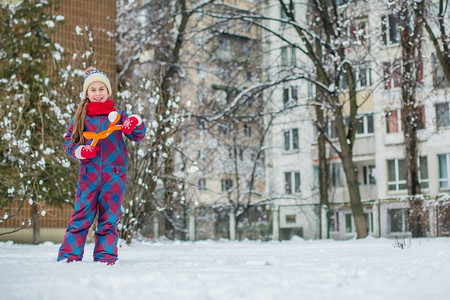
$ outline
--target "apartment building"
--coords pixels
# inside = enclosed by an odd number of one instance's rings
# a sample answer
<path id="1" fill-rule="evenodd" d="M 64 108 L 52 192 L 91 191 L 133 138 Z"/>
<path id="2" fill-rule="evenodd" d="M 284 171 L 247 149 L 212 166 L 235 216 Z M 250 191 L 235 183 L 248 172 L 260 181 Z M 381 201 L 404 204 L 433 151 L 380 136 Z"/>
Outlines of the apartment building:
<path id="1" fill-rule="evenodd" d="M 228 223 L 244 210 L 251 203 L 258 201 L 264 192 L 264 168 L 260 151 L 260 142 L 263 132 L 262 118 L 255 117 L 262 109 L 262 96 L 256 93 L 252 96 L 242 95 L 243 91 L 261 80 L 261 30 L 245 20 L 236 18 L 236 11 L 259 10 L 254 1 L 223 1 L 215 6 L 214 16 L 197 15 L 203 19 L 195 20 L 197 31 L 193 37 L 194 43 L 187 49 L 194 59 L 189 63 L 192 67 L 188 72 L 191 82 L 182 88 L 182 98 L 191 100 L 190 110 L 196 116 L 191 119 L 185 139 L 189 144 L 185 148 L 198 171 L 190 175 L 189 200 L 199 219 L 203 215 L 213 214 L 218 222 Z M 232 221 L 231 229 L 226 225 L 221 236 L 216 228 L 215 237 L 228 237 L 228 230 L 233 231 L 235 226 Z M 209 231 L 208 227 L 213 228 L 218 226 L 204 223 L 204 231 Z M 196 227 L 202 227 L 200 219 Z M 226 211 L 225 216 L 220 216 Z M 255 91 L 249 90 L 249 94 Z"/>
<path id="2" fill-rule="evenodd" d="M 231 195 L 235 192 L 237 176 L 235 162 L 238 162 L 238 172 L 245 172 L 252 166 L 256 153 L 256 143 L 259 132 L 258 124 L 254 124 L 250 117 L 246 119 L 245 114 L 258 109 L 255 105 L 258 99 L 244 97 L 238 105 L 233 104 L 240 93 L 261 78 L 258 67 L 261 62 L 254 58 L 259 56 L 261 51 L 259 31 L 249 23 L 233 18 L 233 11 L 239 9 L 246 9 L 255 4 L 250 1 L 224 1 L 222 5 L 217 6 L 216 16 L 209 17 L 199 12 L 198 16 L 201 20 L 195 18 L 196 33 L 190 40 L 194 41 L 187 46 L 186 57 L 192 57 L 187 68 L 189 81 L 182 84 L 181 98 L 190 102 L 189 109 L 195 116 L 188 125 L 189 129 L 185 138 L 189 144 L 186 150 L 200 170 L 191 177 L 191 183 L 196 192 L 196 198 L 198 202 L 203 204 L 220 203 L 228 203 Z M 242 119 L 235 118 L 235 114 L 221 114 L 224 109 L 231 108 L 241 110 Z"/>
<path id="3" fill-rule="evenodd" d="M 357 89 L 359 122 L 353 154 L 355 164 L 358 171 L 359 188 L 364 205 L 369 234 L 390 237 L 410 234 L 407 219 L 409 204 L 401 199 L 407 196 L 403 136 L 401 125 L 401 95 L 399 71 L 392 71 L 395 63 L 401 57 L 400 40 L 396 19 L 391 8 L 381 1 L 337 1 L 341 14 L 352 16 L 352 21 L 348 23 L 348 42 L 347 55 L 356 61 L 355 70 Z M 271 109 L 275 110 L 293 106 L 277 118 L 270 133 L 270 151 L 266 151 L 266 193 L 274 199 L 274 238 L 288 238 L 295 234 L 308 238 L 330 237 L 343 239 L 356 236 L 349 200 L 345 177 L 339 157 L 329 149 L 328 160 L 330 165 L 328 186 L 331 219 L 328 225 L 326 221 L 326 213 L 319 204 L 318 185 L 318 154 L 314 122 L 315 118 L 314 108 L 307 106 L 315 96 L 314 86 L 303 79 L 284 83 L 271 98 Z M 448 122 L 449 85 L 444 81 L 431 44 L 427 38 L 423 46 L 423 79 L 417 92 L 417 99 L 422 105 L 419 135 L 420 181 L 424 198 L 434 198 L 448 194 L 448 155 L 450 148 Z M 310 61 L 294 47 L 270 35 L 265 64 L 274 64 L 269 77 L 291 72 L 304 72 Z M 270 22 L 271 29 L 282 34 L 287 40 L 301 42 L 292 27 L 281 22 Z M 436 206 L 428 205 L 429 223 L 428 235 L 436 236 L 439 224 L 446 221 L 438 220 Z M 298 3 L 294 6 L 296 19 L 300 26 L 308 26 L 308 6 Z M 282 20 L 287 18 L 277 1 L 267 1 L 266 14 Z M 331 139 L 336 137 L 331 119 L 327 132 Z M 346 83 L 341 81 L 342 97 L 345 97 Z"/>

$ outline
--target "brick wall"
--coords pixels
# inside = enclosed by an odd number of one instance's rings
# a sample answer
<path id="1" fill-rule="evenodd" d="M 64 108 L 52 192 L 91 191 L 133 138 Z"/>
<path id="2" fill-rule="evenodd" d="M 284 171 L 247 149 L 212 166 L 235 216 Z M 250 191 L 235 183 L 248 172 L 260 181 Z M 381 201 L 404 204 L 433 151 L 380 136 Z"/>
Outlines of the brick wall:
<path id="1" fill-rule="evenodd" d="M 55 37 L 55 41 L 64 47 L 66 53 L 73 59 L 73 54 L 77 54 L 77 60 L 73 61 L 73 68 L 84 69 L 83 61 L 90 65 L 94 65 L 100 70 L 106 73 L 110 79 L 114 91 L 116 84 L 116 55 L 115 38 L 107 33 L 115 33 L 116 25 L 116 0 L 98 0 L 94 1 L 88 0 L 62 0 L 59 5 L 59 9 L 56 14 L 65 16 L 65 23 L 56 27 Z M 92 41 L 83 29 L 83 36 L 76 34 L 76 25 L 84 29 L 87 25 L 92 31 Z M 82 54 L 92 47 L 93 51 L 92 55 L 87 58 L 82 58 Z"/>

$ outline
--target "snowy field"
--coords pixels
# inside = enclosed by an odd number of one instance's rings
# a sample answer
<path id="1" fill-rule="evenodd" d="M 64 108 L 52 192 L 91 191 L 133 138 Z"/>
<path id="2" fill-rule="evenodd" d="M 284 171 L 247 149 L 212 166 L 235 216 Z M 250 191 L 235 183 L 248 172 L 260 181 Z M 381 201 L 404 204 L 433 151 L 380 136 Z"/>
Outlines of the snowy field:
<path id="1" fill-rule="evenodd" d="M 119 250 L 119 261 L 114 267 L 92 262 L 93 244 L 86 245 L 85 261 L 75 263 L 55 262 L 59 245 L 51 243 L 39 245 L 23 245 L 6 242 L 0 243 L 0 299 L 78 299 L 129 299 L 278 299 L 427 299 L 450 299 L 450 238 L 422 239 L 413 239 L 407 249 L 394 248 L 394 240 L 369 238 L 362 240 L 338 241 L 304 241 L 297 238 L 287 242 L 262 242 L 254 241 L 232 242 L 225 241 L 183 242 L 162 241 L 136 242 L 130 245 L 123 244 Z"/>

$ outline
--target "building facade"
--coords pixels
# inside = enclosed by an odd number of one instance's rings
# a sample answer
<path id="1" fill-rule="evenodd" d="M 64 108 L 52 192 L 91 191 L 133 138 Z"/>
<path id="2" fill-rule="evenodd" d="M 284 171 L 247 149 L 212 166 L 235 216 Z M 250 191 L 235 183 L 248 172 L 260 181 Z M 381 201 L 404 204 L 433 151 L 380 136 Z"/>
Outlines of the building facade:
<path id="1" fill-rule="evenodd" d="M 409 204 L 407 200 L 404 140 L 401 124 L 402 96 L 400 85 L 399 70 L 393 68 L 401 57 L 400 39 L 397 20 L 391 9 L 381 1 L 338 1 L 340 14 L 348 17 L 347 33 L 348 43 L 346 56 L 359 63 L 354 65 L 358 103 L 358 126 L 353 153 L 368 230 L 370 235 L 390 237 L 409 234 L 408 214 Z M 328 184 L 329 212 L 320 206 L 318 183 L 318 159 L 317 134 L 314 123 L 315 115 L 313 105 L 308 105 L 316 97 L 314 85 L 305 80 L 286 81 L 271 97 L 271 110 L 285 110 L 276 120 L 270 132 L 269 149 L 266 153 L 266 192 L 273 199 L 274 217 L 274 238 L 287 238 L 294 234 L 309 238 L 329 237 L 342 239 L 354 237 L 356 233 L 350 206 L 345 176 L 339 156 L 328 148 L 329 177 Z M 423 197 L 427 199 L 446 198 L 448 193 L 447 177 L 447 156 L 450 149 L 448 120 L 449 85 L 443 80 L 442 71 L 436 61 L 433 46 L 424 34 L 422 66 L 423 78 L 417 90 L 417 99 L 420 104 L 419 150 L 420 180 Z M 288 24 L 281 22 L 270 22 L 271 30 L 283 33 L 284 41 L 272 36 L 268 36 L 266 64 L 275 64 L 267 75 L 271 77 L 285 73 L 303 73 L 311 64 L 308 58 L 295 47 L 296 42 L 302 46 L 296 31 Z M 431 201 L 425 203 L 428 211 L 428 235 L 436 236 L 441 222 L 448 225 L 448 221 L 442 221 L 437 215 L 436 201 Z M 266 14 L 277 20 L 288 20 L 278 1 L 267 1 Z M 306 28 L 311 25 L 306 5 L 296 4 L 294 8 L 297 23 Z M 337 139 L 332 118 L 329 122 L 327 134 L 332 141 Z M 346 98 L 346 83 L 341 81 L 342 100 Z M 327 222 L 326 213 L 330 214 L 330 223 Z"/>

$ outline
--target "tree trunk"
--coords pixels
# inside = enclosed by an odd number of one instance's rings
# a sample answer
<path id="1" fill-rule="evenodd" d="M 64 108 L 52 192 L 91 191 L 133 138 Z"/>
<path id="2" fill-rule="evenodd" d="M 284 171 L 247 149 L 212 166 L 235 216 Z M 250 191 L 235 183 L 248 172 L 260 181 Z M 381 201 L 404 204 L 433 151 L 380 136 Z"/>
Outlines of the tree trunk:
<path id="1" fill-rule="evenodd" d="M 322 106 L 315 105 L 316 121 L 316 126 L 318 134 L 317 146 L 318 148 L 318 162 L 319 190 L 320 204 L 321 210 L 324 206 L 326 209 L 326 220 L 323 220 L 321 214 L 321 229 L 322 227 L 322 221 L 327 223 L 326 238 L 329 239 L 330 225 L 330 211 L 328 195 L 329 166 L 327 158 L 325 129 L 327 125 L 327 121 L 325 117 L 325 112 Z M 316 94 L 316 101 L 322 103 L 326 103 L 326 93 L 322 89 L 318 88 Z M 325 85 L 328 85 L 325 77 L 323 73 L 321 73 L 319 68 L 316 68 L 317 80 Z M 323 60 L 322 52 L 318 51 L 317 55 L 319 60 Z M 320 41 L 316 41 L 316 49 L 321 49 Z M 324 238 L 322 235 L 322 230 L 320 230 L 320 238 Z"/>
<path id="2" fill-rule="evenodd" d="M 318 106 L 315 107 L 316 112 L 318 137 L 318 157 L 319 185 L 320 205 L 321 207 L 325 206 L 327 210 L 327 216 L 326 220 L 321 220 L 321 222 L 327 222 L 327 234 L 326 238 L 329 238 L 330 213 L 329 209 L 328 192 L 328 167 L 326 151 L 326 138 L 323 131 L 324 127 L 325 129 L 324 111 Z"/>
<path id="3" fill-rule="evenodd" d="M 33 238 L 33 244 L 37 244 L 40 243 L 40 226 L 39 209 L 37 204 L 33 200 L 33 204 L 31 205 L 32 217 Z"/>
<path id="4" fill-rule="evenodd" d="M 363 205 L 362 205 L 357 174 L 355 171 L 356 169 L 353 162 L 351 157 L 345 154 L 343 154 L 341 158 L 343 166 L 346 176 L 346 180 L 350 197 L 351 207 L 357 234 L 357 238 L 363 238 L 368 235 L 367 228 L 366 220 L 363 209 Z"/>
<path id="5" fill-rule="evenodd" d="M 408 195 L 410 195 L 410 210 L 409 221 L 413 237 L 421 237 L 425 236 L 426 230 L 426 222 L 422 223 L 423 215 L 422 207 L 423 205 L 423 200 L 414 196 L 421 193 L 419 178 L 418 136 L 417 138 L 418 120 L 423 119 L 419 115 L 416 93 L 417 87 L 422 78 L 421 61 L 421 49 L 422 29 L 423 23 L 421 18 L 412 18 L 413 11 L 406 2 L 402 2 L 400 9 L 400 27 L 402 55 L 402 124 L 404 135 L 405 157 L 405 163 Z M 420 7 L 422 4 L 416 4 Z"/>
<path id="6" fill-rule="evenodd" d="M 364 238 L 368 235 L 367 226 L 362 204 L 356 168 L 353 161 L 353 155 L 352 151 L 353 143 L 347 136 L 345 131 L 346 127 L 342 116 L 342 112 L 338 111 L 336 114 L 336 128 L 338 133 L 341 149 L 340 156 L 346 177 L 346 181 L 349 194 L 352 212 L 357 234 L 357 238 Z"/>

